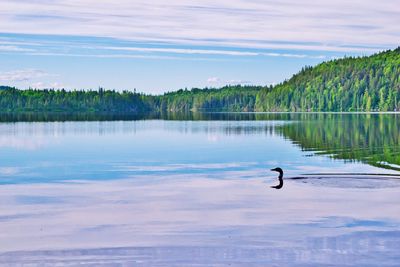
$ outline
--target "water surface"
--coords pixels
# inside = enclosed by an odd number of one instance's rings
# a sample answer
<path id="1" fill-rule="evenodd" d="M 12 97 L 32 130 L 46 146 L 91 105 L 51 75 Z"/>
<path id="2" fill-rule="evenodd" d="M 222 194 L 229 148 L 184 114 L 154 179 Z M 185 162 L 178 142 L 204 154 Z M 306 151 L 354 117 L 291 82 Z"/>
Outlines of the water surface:
<path id="1" fill-rule="evenodd" d="M 0 232 L 0 264 L 70 265 L 202 266 L 397 266 L 400 261 L 400 176 L 399 172 L 400 122 L 396 114 L 195 114 L 189 115 L 168 114 L 144 118 L 136 116 L 57 116 L 53 117 L 17 116 L 0 116 Z M 268 170 L 280 166 L 285 172 L 284 186 L 280 191 L 269 187 L 277 184 L 276 174 Z"/>

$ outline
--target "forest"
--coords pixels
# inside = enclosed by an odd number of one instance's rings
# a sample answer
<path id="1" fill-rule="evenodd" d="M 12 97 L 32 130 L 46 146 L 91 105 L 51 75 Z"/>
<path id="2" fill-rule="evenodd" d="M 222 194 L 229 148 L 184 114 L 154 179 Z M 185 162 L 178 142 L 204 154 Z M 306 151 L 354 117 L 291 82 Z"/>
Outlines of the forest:
<path id="1" fill-rule="evenodd" d="M 144 95 L 129 91 L 118 92 L 110 90 L 105 90 L 101 88 L 95 91 L 74 90 L 72 91 L 47 89 L 43 90 L 30 89 L 26 90 L 19 90 L 15 88 L 0 89 L 0 110 L 4 112 L 16 112 L 20 111 L 29 112 L 44 112 L 48 111 L 55 112 L 124 112 L 133 113 L 146 112 L 151 109 L 144 100 L 146 98 Z"/>
<path id="2" fill-rule="evenodd" d="M 157 111 L 183 112 L 192 111 L 231 111 L 235 112 L 244 111 L 255 111 L 255 103 L 257 94 L 263 88 L 260 86 L 243 86 L 238 85 L 234 86 L 226 86 L 219 89 L 209 88 L 200 89 L 196 88 L 191 90 L 180 90 L 173 92 L 166 93 L 160 96 L 148 99 L 151 101 L 150 105 Z"/>
<path id="3" fill-rule="evenodd" d="M 272 88 L 268 88 L 261 90 L 257 96 L 256 107 L 257 111 L 334 111 L 338 112 L 343 111 L 400 111 L 400 47 L 394 50 L 390 50 L 367 57 L 349 57 L 326 62 L 313 67 L 305 67 L 297 74 L 290 79 Z"/>
<path id="4" fill-rule="evenodd" d="M 357 57 L 347 57 L 322 63 L 314 67 L 305 67 L 291 78 L 275 86 L 250 86 L 232 85 L 219 88 L 202 88 L 184 89 L 155 96 L 131 91 L 118 91 L 101 88 L 97 90 L 58 90 L 50 89 L 40 90 L 34 89 L 20 90 L 14 87 L 0 86 L 0 112 L 91 112 L 124 113 L 173 112 L 204 111 L 224 111 L 237 112 L 258 111 L 271 112 L 290 111 L 294 112 L 303 111 L 333 111 L 337 112 L 368 111 L 400 111 L 400 47 L 394 50 L 389 50 L 369 56 Z"/>
<path id="5" fill-rule="evenodd" d="M 114 90 L 106 90 L 102 88 L 87 91 L 81 90 L 65 91 L 67 90 L 39 90 L 35 89 L 21 90 L 11 87 L 0 90 L 0 111 L 7 112 L 92 112 L 131 113 L 166 112 L 209 111 L 254 111 L 255 107 L 256 95 L 263 87 L 249 86 L 228 86 L 218 89 L 211 89 L 207 88 L 203 89 L 181 90 L 164 94 L 159 96 L 147 95 L 130 91 L 118 92 Z"/>

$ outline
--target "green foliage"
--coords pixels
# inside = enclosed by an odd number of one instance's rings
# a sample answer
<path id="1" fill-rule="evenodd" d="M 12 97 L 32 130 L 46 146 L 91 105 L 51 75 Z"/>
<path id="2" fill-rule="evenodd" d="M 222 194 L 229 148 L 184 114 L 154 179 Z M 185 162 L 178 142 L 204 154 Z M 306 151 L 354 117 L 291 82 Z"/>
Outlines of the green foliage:
<path id="1" fill-rule="evenodd" d="M 272 88 L 265 88 L 258 93 L 256 103 L 256 109 L 259 111 L 391 111 L 400 111 L 400 48 L 392 51 L 387 51 L 367 57 L 350 57 L 331 61 L 320 64 L 315 67 L 308 67 L 304 68 L 290 79 Z"/>
<path id="2" fill-rule="evenodd" d="M 0 86 L 0 90 L 6 90 L 13 89 L 17 89 L 15 87 L 5 86 Z"/>
<path id="3" fill-rule="evenodd" d="M 248 86 L 226 86 L 219 89 L 209 88 L 200 89 L 196 88 L 190 90 L 184 89 L 157 96 L 146 95 L 128 91 L 120 92 L 105 90 L 101 88 L 97 91 L 35 90 L 18 90 L 12 87 L 0 86 L 0 112 L 42 112 L 46 111 L 67 112 L 127 112 L 131 113 L 150 112 L 222 111 L 238 112 L 243 111 L 400 111 L 400 48 L 395 50 L 383 52 L 369 57 L 352 57 L 325 62 L 314 67 L 306 67 L 290 79 L 274 87 Z"/>
<path id="4" fill-rule="evenodd" d="M 242 86 L 238 85 L 236 86 L 228 86 L 218 89 L 209 89 L 211 88 L 199 89 L 195 88 L 191 90 L 181 90 L 174 92 L 167 93 L 156 98 L 156 103 L 154 104 L 154 108 L 159 111 L 185 112 L 190 111 L 229 111 L 233 112 L 246 111 L 255 111 L 255 102 L 257 93 L 262 89 L 262 87 L 256 86 Z"/>
<path id="5" fill-rule="evenodd" d="M 143 95 L 127 91 L 120 93 L 109 90 L 105 90 L 101 88 L 97 91 L 76 91 L 54 90 L 18 90 L 14 88 L 0 91 L 0 111 L 7 112 L 16 112 L 20 111 L 29 112 L 34 112 L 38 111 L 43 112 L 47 111 L 58 112 L 144 112 L 150 110 L 150 108 L 143 99 L 147 97 Z"/>
<path id="6" fill-rule="evenodd" d="M 151 96 L 128 91 L 120 92 L 105 90 L 101 88 L 97 91 L 76 91 L 54 90 L 19 90 L 15 88 L 6 88 L 6 90 L 0 90 L 0 111 L 5 112 L 16 112 L 20 111 L 27 112 L 117 112 L 139 113 L 148 112 L 166 112 L 170 111 L 181 112 L 205 110 L 212 111 L 254 111 L 256 95 L 261 89 L 261 87 L 246 86 L 227 86 L 220 89 L 203 89 L 181 90 L 158 96 Z"/>

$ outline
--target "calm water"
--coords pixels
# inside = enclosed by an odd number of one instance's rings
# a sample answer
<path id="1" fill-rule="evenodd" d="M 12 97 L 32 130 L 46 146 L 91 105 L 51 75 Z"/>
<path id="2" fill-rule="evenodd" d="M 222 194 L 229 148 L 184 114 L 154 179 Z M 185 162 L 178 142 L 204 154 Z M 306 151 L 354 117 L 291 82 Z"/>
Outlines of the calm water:
<path id="1" fill-rule="evenodd" d="M 187 116 L 173 114 L 146 118 L 123 116 L 25 116 L 0 115 L 0 265 L 41 265 L 73 266 L 78 265 L 115 266 L 400 266 L 400 115 L 330 114 L 194 114 Z M 285 170 L 284 185 L 280 191 L 269 187 L 278 183 L 275 173 L 268 170 L 279 166 Z"/>

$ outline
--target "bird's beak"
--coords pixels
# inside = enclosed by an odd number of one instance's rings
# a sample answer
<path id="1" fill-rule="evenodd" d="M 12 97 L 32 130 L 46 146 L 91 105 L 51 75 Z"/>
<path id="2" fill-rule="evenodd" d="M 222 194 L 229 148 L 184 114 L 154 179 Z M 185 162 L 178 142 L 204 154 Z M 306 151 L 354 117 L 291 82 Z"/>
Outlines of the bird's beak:
<path id="1" fill-rule="evenodd" d="M 271 169 L 271 171 L 276 171 L 276 169 Z"/>

